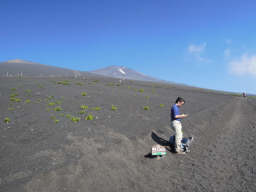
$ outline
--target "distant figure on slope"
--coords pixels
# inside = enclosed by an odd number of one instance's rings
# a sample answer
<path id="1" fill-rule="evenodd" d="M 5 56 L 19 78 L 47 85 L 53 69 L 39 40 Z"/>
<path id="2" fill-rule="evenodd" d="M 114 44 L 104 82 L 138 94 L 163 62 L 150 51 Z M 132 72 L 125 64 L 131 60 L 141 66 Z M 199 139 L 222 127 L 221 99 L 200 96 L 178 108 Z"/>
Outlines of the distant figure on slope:
<path id="1" fill-rule="evenodd" d="M 185 100 L 183 98 L 179 97 L 178 97 L 174 105 L 172 105 L 171 110 L 171 115 L 170 113 L 171 121 L 171 126 L 172 128 L 175 132 L 175 149 L 178 154 L 184 154 L 186 153 L 182 150 L 182 146 L 181 141 L 183 137 L 182 128 L 181 119 L 185 118 L 189 115 L 185 114 L 180 114 L 180 108 L 183 104 L 184 106 Z"/>

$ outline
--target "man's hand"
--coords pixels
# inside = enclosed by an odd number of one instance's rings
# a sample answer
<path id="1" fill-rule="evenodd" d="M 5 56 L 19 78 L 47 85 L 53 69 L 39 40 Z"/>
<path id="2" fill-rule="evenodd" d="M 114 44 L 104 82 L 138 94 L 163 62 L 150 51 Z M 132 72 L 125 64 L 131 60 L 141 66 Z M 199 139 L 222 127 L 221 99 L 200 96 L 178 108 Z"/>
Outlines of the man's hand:
<path id="1" fill-rule="evenodd" d="M 188 117 L 188 114 L 182 114 L 182 118 L 184 118 Z"/>

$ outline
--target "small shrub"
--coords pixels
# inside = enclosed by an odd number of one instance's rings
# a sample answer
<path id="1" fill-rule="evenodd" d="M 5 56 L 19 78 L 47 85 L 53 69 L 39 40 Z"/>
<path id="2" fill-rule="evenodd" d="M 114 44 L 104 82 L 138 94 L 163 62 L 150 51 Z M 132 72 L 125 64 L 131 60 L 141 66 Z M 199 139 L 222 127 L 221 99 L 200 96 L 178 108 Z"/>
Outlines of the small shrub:
<path id="1" fill-rule="evenodd" d="M 160 107 L 164 107 L 165 105 L 164 104 L 160 104 Z"/>
<path id="2" fill-rule="evenodd" d="M 81 115 L 86 113 L 86 111 L 85 110 L 81 110 L 80 112 L 79 110 L 79 114 L 81 114 Z"/>
<path id="3" fill-rule="evenodd" d="M 82 96 L 86 96 L 88 94 L 86 92 L 82 92 L 81 94 Z"/>
<path id="4" fill-rule="evenodd" d="M 53 102 L 51 102 L 47 104 L 49 105 L 47 106 L 53 106 L 57 105 Z"/>
<path id="5" fill-rule="evenodd" d="M 32 102 L 30 101 L 32 100 L 29 99 L 25 100 L 26 105 L 27 104 Z"/>
<path id="6" fill-rule="evenodd" d="M 10 118 L 6 117 L 4 120 L 4 121 L 6 124 L 10 123 Z"/>
<path id="7" fill-rule="evenodd" d="M 15 102 L 16 100 L 16 98 L 15 97 L 12 97 L 11 96 L 10 101 Z"/>
<path id="8" fill-rule="evenodd" d="M 83 83 L 79 82 L 77 82 L 76 85 L 83 86 Z"/>
<path id="9" fill-rule="evenodd" d="M 67 80 L 63 80 L 65 81 L 58 81 L 57 84 L 66 85 L 70 85 L 70 82 Z"/>
<path id="10" fill-rule="evenodd" d="M 132 86 L 128 86 L 128 89 L 132 88 L 130 87 Z"/>
<path id="11" fill-rule="evenodd" d="M 99 107 L 93 107 L 92 110 L 95 111 L 100 111 L 102 109 Z"/>
<path id="12" fill-rule="evenodd" d="M 20 98 L 15 98 L 15 102 L 17 103 L 22 101 L 21 100 Z"/>
<path id="13" fill-rule="evenodd" d="M 71 121 L 75 123 L 79 122 L 80 121 L 80 117 L 73 117 L 75 116 L 71 117 Z"/>
<path id="14" fill-rule="evenodd" d="M 139 92 L 143 93 L 144 91 L 144 89 L 139 89 Z"/>
<path id="15" fill-rule="evenodd" d="M 14 97 L 18 96 L 18 93 L 12 93 L 10 96 L 11 98 Z"/>
<path id="16" fill-rule="evenodd" d="M 57 104 L 60 105 L 62 104 L 62 101 L 58 100 L 54 102 Z"/>
<path id="17" fill-rule="evenodd" d="M 56 124 L 59 123 L 60 120 L 56 119 L 55 122 Z"/>
<path id="18" fill-rule="evenodd" d="M 144 106 L 144 110 L 149 110 L 150 109 L 149 106 Z"/>
<path id="19" fill-rule="evenodd" d="M 112 105 L 111 109 L 114 111 L 118 110 L 116 109 L 118 108 L 114 105 Z"/>
<path id="20" fill-rule="evenodd" d="M 49 117 L 53 120 L 56 120 L 56 117 L 54 116 Z"/>
<path id="21" fill-rule="evenodd" d="M 58 106 L 53 109 L 56 111 L 62 111 L 62 110 L 61 106 Z"/>
<path id="22" fill-rule="evenodd" d="M 149 96 L 145 96 L 146 100 L 147 99 L 151 98 Z"/>
<path id="23" fill-rule="evenodd" d="M 69 114 L 66 114 L 66 116 L 69 120 L 70 119 L 73 117 Z"/>
<path id="24" fill-rule="evenodd" d="M 9 107 L 8 110 L 10 111 L 14 111 L 16 109 L 13 107 Z"/>
<path id="25" fill-rule="evenodd" d="M 47 99 L 50 100 L 54 99 L 54 96 L 48 96 Z"/>
<path id="26" fill-rule="evenodd" d="M 37 99 L 37 102 L 41 103 L 42 101 L 42 99 Z"/>
<path id="27" fill-rule="evenodd" d="M 93 120 L 94 118 L 94 116 L 90 114 L 84 118 L 86 119 L 84 120 Z"/>
<path id="28" fill-rule="evenodd" d="M 26 89 L 25 92 L 29 94 L 30 92 L 31 94 L 31 90 L 30 89 Z"/>
<path id="29" fill-rule="evenodd" d="M 88 106 L 86 105 L 82 105 L 81 104 L 80 109 L 84 110 L 88 109 Z"/>

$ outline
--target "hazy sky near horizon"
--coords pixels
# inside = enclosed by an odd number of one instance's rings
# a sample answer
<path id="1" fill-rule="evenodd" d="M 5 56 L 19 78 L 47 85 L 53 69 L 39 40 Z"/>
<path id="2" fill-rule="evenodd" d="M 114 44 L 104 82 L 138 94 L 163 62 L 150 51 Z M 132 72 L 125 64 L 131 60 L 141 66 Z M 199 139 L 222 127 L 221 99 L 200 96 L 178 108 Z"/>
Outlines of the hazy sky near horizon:
<path id="1" fill-rule="evenodd" d="M 206 88 L 240 92 L 244 91 L 256 94 L 256 0 L 250 0 L 157 0 L 72 0 L 45 0 L 41 1 L 33 0 L 0 0 L 0 62 L 16 58 L 73 69 L 87 71 L 99 69 L 111 65 L 121 65 L 160 79 Z"/>

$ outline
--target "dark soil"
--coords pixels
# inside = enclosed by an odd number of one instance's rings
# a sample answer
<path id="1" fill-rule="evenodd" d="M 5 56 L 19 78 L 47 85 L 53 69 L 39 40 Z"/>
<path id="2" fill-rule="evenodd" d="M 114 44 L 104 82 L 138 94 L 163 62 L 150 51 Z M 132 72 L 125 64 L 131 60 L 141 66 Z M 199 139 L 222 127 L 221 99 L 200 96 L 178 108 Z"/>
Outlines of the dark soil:
<path id="1" fill-rule="evenodd" d="M 2 78 L 0 84 L 0 192 L 50 192 L 65 191 L 69 192 L 96 191 L 194 191 L 255 191 L 256 187 L 256 98 L 244 98 L 231 94 L 177 85 L 134 81 L 123 81 L 107 78 L 96 78 L 90 77 L 86 79 L 68 79 L 68 85 L 62 84 L 65 79 L 24 78 L 19 80 L 14 78 Z M 185 97 L 186 103 L 181 111 L 189 114 L 188 118 L 182 121 L 184 136 L 193 136 L 195 139 L 191 148 L 191 152 L 185 155 L 180 155 L 170 152 L 163 158 L 150 158 L 151 147 L 157 143 L 152 137 L 152 133 L 165 142 L 173 132 L 169 125 L 169 116 L 170 106 L 175 100 L 177 96 Z M 83 114 L 79 114 L 81 105 L 89 106 Z M 94 120 L 84 120 L 89 113 L 94 116 Z M 79 122 L 73 122 L 69 117 L 81 118 Z M 20 102 L 11 101 L 10 98 L 20 98 Z M 61 111 L 54 111 L 56 106 L 61 106 Z M 7 117 L 11 120 L 8 124 L 4 121 Z M 112 105 L 116 106 L 118 110 L 112 110 Z M 82 96 L 81 92 L 86 92 L 87 96 Z M 144 110 L 145 106 L 149 106 L 149 110 Z"/>

